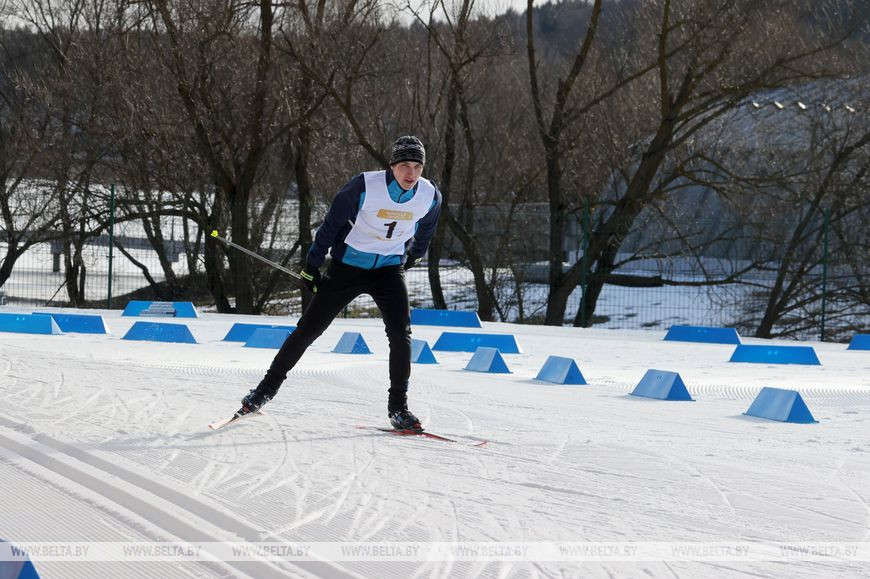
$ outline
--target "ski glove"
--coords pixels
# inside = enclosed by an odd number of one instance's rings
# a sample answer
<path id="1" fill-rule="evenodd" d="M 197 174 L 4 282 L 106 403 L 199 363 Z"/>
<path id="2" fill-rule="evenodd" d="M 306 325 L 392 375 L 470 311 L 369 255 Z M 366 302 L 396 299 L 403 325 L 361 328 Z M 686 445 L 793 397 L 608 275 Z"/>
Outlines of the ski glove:
<path id="1" fill-rule="evenodd" d="M 402 269 L 407 270 L 413 267 L 418 264 L 421 258 L 418 257 L 408 256 L 404 264 Z"/>
<path id="2" fill-rule="evenodd" d="M 317 293 L 317 286 L 321 280 L 321 275 L 319 269 L 308 262 L 300 274 L 301 277 L 306 287 L 313 293 Z"/>

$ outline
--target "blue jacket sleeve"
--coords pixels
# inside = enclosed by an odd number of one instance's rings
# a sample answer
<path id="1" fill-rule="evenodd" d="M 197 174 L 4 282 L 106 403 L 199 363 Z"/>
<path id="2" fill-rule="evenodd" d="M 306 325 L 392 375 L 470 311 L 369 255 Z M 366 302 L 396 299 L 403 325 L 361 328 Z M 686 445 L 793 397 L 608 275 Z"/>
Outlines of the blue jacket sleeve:
<path id="1" fill-rule="evenodd" d="M 359 174 L 348 182 L 338 193 L 334 199 L 322 223 L 315 234 L 314 241 L 308 253 L 307 262 L 316 267 L 320 267 L 324 262 L 327 251 L 336 244 L 337 240 L 344 238 L 355 220 L 358 212 L 361 194 L 364 189 L 364 176 Z"/>
<path id="2" fill-rule="evenodd" d="M 425 216 L 419 220 L 417 229 L 414 236 L 408 255 L 412 257 L 419 258 L 423 257 L 427 250 L 430 242 L 436 231 L 440 214 L 442 199 L 441 193 L 435 185 L 435 198 L 432 206 Z"/>

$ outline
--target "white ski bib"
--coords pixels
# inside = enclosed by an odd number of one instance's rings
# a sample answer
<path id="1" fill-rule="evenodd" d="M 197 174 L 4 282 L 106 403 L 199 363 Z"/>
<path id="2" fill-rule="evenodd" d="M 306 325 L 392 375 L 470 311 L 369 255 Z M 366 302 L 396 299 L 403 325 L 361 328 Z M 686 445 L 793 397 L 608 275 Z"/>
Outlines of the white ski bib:
<path id="1" fill-rule="evenodd" d="M 354 224 L 344 242 L 358 251 L 383 255 L 402 255 L 405 250 L 405 245 L 414 235 L 418 221 L 428 213 L 435 197 L 435 187 L 428 179 L 420 178 L 413 198 L 404 203 L 397 203 L 392 200 L 387 189 L 386 180 L 386 171 L 363 172 L 365 180 L 365 197 Z"/>

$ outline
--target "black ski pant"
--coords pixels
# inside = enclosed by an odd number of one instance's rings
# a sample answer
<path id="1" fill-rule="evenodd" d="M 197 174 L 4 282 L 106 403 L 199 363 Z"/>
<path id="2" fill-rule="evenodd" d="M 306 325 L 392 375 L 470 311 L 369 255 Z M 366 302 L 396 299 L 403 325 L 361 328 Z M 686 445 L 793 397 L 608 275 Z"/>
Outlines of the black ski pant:
<path id="1" fill-rule="evenodd" d="M 296 329 L 289 334 L 257 389 L 273 396 L 286 378 L 288 371 L 293 368 L 305 351 L 326 329 L 340 312 L 353 300 L 361 294 L 369 294 L 381 312 L 389 345 L 390 406 L 401 405 L 405 399 L 410 375 L 411 334 L 409 301 L 403 266 L 399 265 L 372 269 L 363 269 L 332 261 L 306 310 L 298 321 Z"/>

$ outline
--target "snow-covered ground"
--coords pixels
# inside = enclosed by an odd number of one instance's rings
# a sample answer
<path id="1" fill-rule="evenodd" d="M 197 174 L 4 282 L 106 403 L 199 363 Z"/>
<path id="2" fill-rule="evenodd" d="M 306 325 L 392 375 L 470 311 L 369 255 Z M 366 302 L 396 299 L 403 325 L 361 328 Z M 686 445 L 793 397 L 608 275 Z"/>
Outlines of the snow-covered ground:
<path id="1" fill-rule="evenodd" d="M 814 343 L 821 367 L 728 363 L 733 346 L 662 341 L 663 332 L 619 331 L 484 323 L 484 332 L 514 334 L 525 352 L 506 356 L 512 375 L 481 374 L 463 370 L 471 354 L 435 351 L 439 365 L 413 365 L 410 405 L 429 430 L 466 442 L 489 441 L 483 448 L 360 430 L 356 425 L 386 425 L 387 345 L 380 320 L 339 319 L 315 342 L 263 415 L 212 433 L 205 425 L 233 413 L 242 395 L 257 383 L 276 351 L 221 341 L 234 322 L 293 324 L 295 319 L 204 314 L 186 322 L 199 344 L 175 344 L 121 340 L 136 318 L 89 310 L 103 315 L 112 334 L 43 336 L 0 332 L 0 538 L 27 548 L 42 577 L 522 577 L 862 577 L 870 562 L 870 351 L 849 351 L 843 344 Z M 763 386 L 798 389 L 819 423 L 800 426 L 742 416 Z M 664 402 L 627 395 L 649 368 L 679 372 L 696 402 Z M 533 380 L 549 354 L 575 358 L 589 385 L 561 386 Z M 360 331 L 375 354 L 347 355 L 330 352 L 344 331 Z M 413 335 L 432 344 L 446 327 L 416 326 Z"/>

